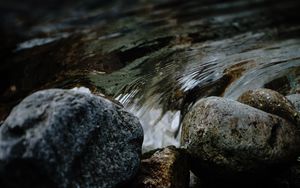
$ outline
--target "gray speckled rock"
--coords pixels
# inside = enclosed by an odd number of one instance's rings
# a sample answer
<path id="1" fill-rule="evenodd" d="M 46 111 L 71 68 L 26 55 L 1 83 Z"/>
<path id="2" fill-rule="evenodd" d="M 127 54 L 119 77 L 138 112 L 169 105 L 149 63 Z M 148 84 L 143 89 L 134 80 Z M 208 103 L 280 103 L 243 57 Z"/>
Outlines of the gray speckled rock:
<path id="1" fill-rule="evenodd" d="M 300 125 L 300 115 L 293 105 L 286 97 L 275 91 L 268 89 L 262 88 L 261 88 L 254 90 L 250 90 L 242 94 L 238 99 L 239 102 L 243 103 L 266 112 L 277 115 L 290 121 L 298 125 Z"/>
<path id="2" fill-rule="evenodd" d="M 296 109 L 296 110 L 300 111 L 300 94 L 291 94 L 293 95 L 289 95 L 285 97 L 293 104 Z"/>
<path id="3" fill-rule="evenodd" d="M 52 89 L 38 92 L 26 98 L 17 106 L 16 106 L 0 128 L 0 180 L 4 185 L 0 186 L 7 187 L 96 187 L 107 188 L 122 185 L 132 178 L 138 170 L 140 161 L 141 147 L 143 139 L 143 131 L 137 118 L 125 111 L 120 107 L 105 99 L 93 95 L 67 90 Z"/>
<path id="4" fill-rule="evenodd" d="M 296 126 L 282 118 L 232 100 L 216 97 L 208 97 L 197 102 L 183 120 L 183 126 L 181 142 L 184 147 L 186 147 L 192 158 L 192 171 L 197 175 L 203 175 L 212 174 L 216 176 L 235 177 L 233 174 L 253 174 L 258 176 L 267 172 L 269 173 L 271 168 L 274 169 L 284 166 L 297 158 L 300 150 L 300 136 L 297 132 Z"/>

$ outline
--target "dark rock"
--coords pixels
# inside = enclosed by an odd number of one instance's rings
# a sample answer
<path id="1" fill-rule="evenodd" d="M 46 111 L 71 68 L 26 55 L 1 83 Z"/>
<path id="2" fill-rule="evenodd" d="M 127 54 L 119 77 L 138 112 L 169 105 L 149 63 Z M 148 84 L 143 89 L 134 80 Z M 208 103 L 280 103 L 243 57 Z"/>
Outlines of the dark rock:
<path id="1" fill-rule="evenodd" d="M 257 178 L 254 179 L 253 177 L 249 176 L 242 178 L 237 177 L 232 179 L 228 181 L 228 179 L 207 179 L 202 177 L 198 177 L 191 172 L 190 177 L 190 184 L 189 188 L 215 188 L 220 187 L 241 188 L 263 188 L 267 187 L 278 188 L 292 188 L 290 187 L 297 188 L 295 186 L 297 182 L 297 180 L 291 179 L 289 176 L 297 175 L 294 173 L 296 172 L 290 173 L 291 169 L 287 169 L 289 170 L 280 173 L 280 175 L 268 177 L 264 176 L 261 179 Z M 299 177 L 298 180 L 299 182 Z"/>
<path id="2" fill-rule="evenodd" d="M 188 187 L 189 183 L 189 168 L 188 159 L 186 153 L 182 149 L 178 149 L 173 146 L 168 146 L 168 147 L 161 149 L 150 151 L 144 154 L 141 163 L 141 168 L 139 173 L 134 183 L 134 188 L 151 188 L 155 187 L 168 188 L 181 188 Z"/>
<path id="3" fill-rule="evenodd" d="M 16 106 L 0 128 L 0 181 L 4 184 L 0 187 L 114 187 L 122 185 L 131 179 L 135 175 L 139 168 L 141 148 L 143 137 L 143 131 L 137 118 L 125 111 L 120 107 L 105 99 L 90 94 L 67 90 L 54 89 L 37 92 L 26 98 L 17 106 Z"/>
<path id="4" fill-rule="evenodd" d="M 289 95 L 285 97 L 293 104 L 296 109 L 296 110 L 300 111 L 300 94 L 291 94 L 293 95 Z"/>
<path id="5" fill-rule="evenodd" d="M 190 173 L 190 177 L 189 188 L 196 188 L 203 187 L 203 183 L 202 183 L 201 179 L 191 172 Z"/>
<path id="6" fill-rule="evenodd" d="M 274 90 L 284 95 L 288 95 L 291 90 L 292 92 L 292 88 L 290 82 L 291 80 L 289 78 L 291 73 L 289 73 L 289 74 L 275 79 L 263 85 L 263 88 L 265 88 L 269 89 Z"/>
<path id="7" fill-rule="evenodd" d="M 242 94 L 238 99 L 239 102 L 243 103 L 266 112 L 277 115 L 298 125 L 300 122 L 300 114 L 286 97 L 275 91 L 268 89 L 261 88 L 254 90 L 250 90 Z"/>
<path id="8" fill-rule="evenodd" d="M 188 152 L 191 156 L 191 170 L 198 176 L 233 178 L 238 179 L 239 176 L 243 177 L 249 175 L 253 175 L 253 177 L 258 177 L 266 175 L 270 175 L 288 166 L 290 162 L 296 160 L 300 147 L 300 137 L 297 133 L 297 127 L 284 119 L 232 100 L 216 97 L 210 97 L 198 101 L 187 115 L 183 121 L 183 126 L 181 142 L 183 146 L 187 148 Z"/>

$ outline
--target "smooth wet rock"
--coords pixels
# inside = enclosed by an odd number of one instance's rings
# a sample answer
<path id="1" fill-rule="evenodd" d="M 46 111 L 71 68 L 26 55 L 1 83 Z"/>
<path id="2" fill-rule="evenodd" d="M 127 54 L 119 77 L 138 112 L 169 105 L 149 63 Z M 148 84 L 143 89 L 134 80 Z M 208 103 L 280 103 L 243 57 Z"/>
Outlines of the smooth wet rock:
<path id="1" fill-rule="evenodd" d="M 289 95 L 285 97 L 293 104 L 296 109 L 296 110 L 300 111 L 300 94 L 291 94 L 293 95 Z"/>
<path id="2" fill-rule="evenodd" d="M 295 123 L 295 124 L 300 125 L 300 115 L 293 105 L 286 97 L 275 91 L 268 89 L 262 88 L 261 88 L 254 90 L 250 90 L 242 94 L 238 99 L 239 102 L 243 103 L 266 112 L 277 115 L 283 118 Z"/>
<path id="3" fill-rule="evenodd" d="M 139 167 L 142 141 L 143 141 L 143 131 L 137 118 L 132 115 L 119 106 L 103 98 L 95 96 L 91 94 L 78 92 L 69 90 L 52 89 L 34 93 L 25 99 L 17 106 L 13 110 L 0 128 L 0 177 L 1 187 L 57 187 L 61 188 L 72 187 L 96 187 L 107 188 L 114 187 L 125 184 L 128 181 L 137 173 Z"/>
<path id="4" fill-rule="evenodd" d="M 300 144 L 300 136 L 297 132 L 298 128 L 293 124 L 282 118 L 232 100 L 216 97 L 209 97 L 198 101 L 184 119 L 183 124 L 181 143 L 187 150 L 191 156 L 191 170 L 198 176 L 221 177 L 226 179 L 235 178 L 246 175 L 250 175 L 256 177 L 267 175 L 271 175 L 278 170 L 287 166 L 296 159 L 299 154 Z"/>
<path id="5" fill-rule="evenodd" d="M 165 148 L 147 152 L 147 153 L 143 154 L 143 158 L 141 162 L 141 167 L 140 171 L 135 180 L 133 187 L 138 188 L 183 188 L 189 186 L 189 168 L 188 159 L 185 152 L 182 149 L 178 149 L 173 146 L 169 146 Z"/>

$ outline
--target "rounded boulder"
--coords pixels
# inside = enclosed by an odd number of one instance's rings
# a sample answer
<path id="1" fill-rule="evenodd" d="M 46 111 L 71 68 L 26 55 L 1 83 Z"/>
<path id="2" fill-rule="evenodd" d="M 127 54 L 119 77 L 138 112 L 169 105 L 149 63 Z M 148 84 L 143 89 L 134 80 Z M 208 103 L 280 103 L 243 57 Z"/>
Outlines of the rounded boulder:
<path id="1" fill-rule="evenodd" d="M 127 112 L 121 107 L 103 98 L 90 94 L 68 90 L 54 89 L 37 92 L 24 99 L 21 103 L 14 108 L 8 117 L 0 128 L 0 186 L 12 188 L 17 187 L 56 187 L 60 188 L 75 187 L 96 187 L 107 188 L 120 186 L 125 184 L 133 178 L 137 172 L 139 167 L 142 143 L 143 141 L 143 130 L 137 118 L 131 114 Z"/>
<path id="2" fill-rule="evenodd" d="M 273 115 L 247 105 L 228 99 L 217 97 L 208 97 L 197 102 L 187 114 L 184 119 L 182 125 L 182 133 L 181 142 L 182 146 L 186 148 L 191 157 L 191 167 L 193 172 L 199 176 L 211 176 L 229 178 L 239 175 L 252 175 L 259 176 L 267 173 L 272 173 L 274 169 L 279 169 L 296 160 L 300 147 L 300 136 L 297 132 L 297 126 L 290 122 L 278 116 Z"/>

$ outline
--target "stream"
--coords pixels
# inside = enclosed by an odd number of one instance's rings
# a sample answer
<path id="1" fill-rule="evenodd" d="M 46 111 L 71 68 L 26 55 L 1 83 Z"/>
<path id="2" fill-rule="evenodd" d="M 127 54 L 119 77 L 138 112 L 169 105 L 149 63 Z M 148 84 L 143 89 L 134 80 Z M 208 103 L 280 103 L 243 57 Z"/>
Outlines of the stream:
<path id="1" fill-rule="evenodd" d="M 219 96 L 234 99 L 247 90 L 264 87 L 272 89 L 286 95 L 300 92 L 300 21 L 297 16 L 300 6 L 300 2 L 296 0 L 281 1 L 277 0 L 232 0 L 224 2 L 219 0 L 189 1 L 130 1 L 126 4 L 116 0 L 109 4 L 94 4 L 89 0 L 86 6 L 79 3 L 67 8 L 51 10 L 40 7 L 38 13 L 31 13 L 30 9 L 23 6 L 21 13 L 15 10 L 16 5 L 0 3 L 0 8 L 14 11 L 4 14 L 5 23 L 15 29 L 13 33 L 4 30 L 2 38 L 14 35 L 14 40 L 4 43 L 0 73 L 0 117 L 4 118 L 12 107 L 25 96 L 37 90 L 56 87 L 61 88 L 87 87 L 94 93 L 119 102 L 128 110 L 139 117 L 144 129 L 144 151 L 169 145 L 179 146 L 180 124 L 185 115 L 196 101 L 204 97 Z M 42 15 L 42 11 L 50 13 Z"/>

